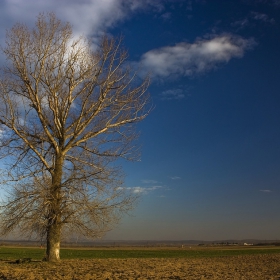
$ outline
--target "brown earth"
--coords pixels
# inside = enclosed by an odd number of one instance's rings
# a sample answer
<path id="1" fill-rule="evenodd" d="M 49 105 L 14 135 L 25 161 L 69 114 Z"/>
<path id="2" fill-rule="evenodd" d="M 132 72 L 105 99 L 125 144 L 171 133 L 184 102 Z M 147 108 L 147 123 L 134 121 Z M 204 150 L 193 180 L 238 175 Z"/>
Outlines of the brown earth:
<path id="1" fill-rule="evenodd" d="M 196 258 L 192 259 L 188 258 L 176 258 L 128 259 L 102 259 L 80 260 L 64 260 L 57 264 L 42 262 L 34 262 L 19 264 L 12 262 L 4 261 L 0 261 L 0 279 L 10 280 L 25 279 L 35 280 L 60 279 L 75 280 L 104 279 L 112 280 L 123 279 L 129 280 L 136 279 L 188 279 L 192 280 L 213 279 L 230 280 L 228 279 L 245 280 L 267 280 L 280 280 L 280 254 L 270 254 L 268 255 L 256 255 L 229 257 L 207 258 Z"/>

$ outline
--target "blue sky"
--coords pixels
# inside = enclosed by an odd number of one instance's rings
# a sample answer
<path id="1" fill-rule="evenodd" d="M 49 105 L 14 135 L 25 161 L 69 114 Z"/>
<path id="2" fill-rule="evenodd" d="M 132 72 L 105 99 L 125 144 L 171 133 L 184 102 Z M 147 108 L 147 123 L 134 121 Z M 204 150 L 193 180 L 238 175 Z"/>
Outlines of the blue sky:
<path id="1" fill-rule="evenodd" d="M 149 90 L 153 100 L 154 109 L 148 118 L 137 126 L 141 132 L 139 140 L 142 152 L 141 162 L 122 164 L 127 176 L 126 185 L 141 196 L 139 203 L 129 216 L 124 217 L 118 227 L 106 235 L 104 239 L 164 240 L 202 239 L 206 240 L 251 238 L 262 239 L 279 239 L 280 233 L 279 219 L 280 207 L 279 199 L 280 169 L 280 35 L 280 0 L 274 0 L 160 0 L 58 0 L 11 0 L 0 2 L 0 44 L 4 43 L 6 30 L 19 21 L 32 26 L 39 12 L 54 11 L 59 18 L 72 23 L 75 34 L 89 36 L 95 44 L 104 33 L 124 36 L 123 45 L 128 49 L 130 62 L 141 70 L 139 75 L 148 71 L 152 78 Z"/>

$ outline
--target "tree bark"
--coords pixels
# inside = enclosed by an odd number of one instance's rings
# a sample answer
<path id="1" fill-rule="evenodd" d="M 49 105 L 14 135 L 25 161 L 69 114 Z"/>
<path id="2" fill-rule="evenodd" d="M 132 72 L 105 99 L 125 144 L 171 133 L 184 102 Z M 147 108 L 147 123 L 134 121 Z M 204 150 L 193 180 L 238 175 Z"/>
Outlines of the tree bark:
<path id="1" fill-rule="evenodd" d="M 60 209 L 61 201 L 61 184 L 63 168 L 63 157 L 60 155 L 58 155 L 55 162 L 55 168 L 52 175 L 52 185 L 50 195 L 51 193 L 50 200 L 50 205 L 48 221 L 47 234 L 47 244 L 46 255 L 47 261 L 55 262 L 60 260 L 60 251 L 61 229 L 61 213 Z"/>
<path id="2" fill-rule="evenodd" d="M 47 243 L 46 256 L 46 260 L 52 262 L 56 262 L 60 260 L 60 246 L 61 230 L 61 226 L 59 225 L 53 224 L 51 225 L 50 225 L 47 231 Z"/>

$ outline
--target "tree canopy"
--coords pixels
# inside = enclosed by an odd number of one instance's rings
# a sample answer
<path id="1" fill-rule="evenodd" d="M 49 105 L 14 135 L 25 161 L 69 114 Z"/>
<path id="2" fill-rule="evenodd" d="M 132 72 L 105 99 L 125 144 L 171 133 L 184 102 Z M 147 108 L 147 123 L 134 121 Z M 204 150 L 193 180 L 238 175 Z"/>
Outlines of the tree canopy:
<path id="1" fill-rule="evenodd" d="M 100 42 L 100 46 L 93 46 L 87 38 L 74 36 L 70 24 L 61 22 L 54 14 L 39 14 L 35 27 L 31 29 L 23 24 L 17 24 L 7 32 L 6 45 L 3 50 L 7 62 L 2 68 L 0 84 L 0 113 L 1 137 L 0 150 L 3 167 L 2 182 L 9 194 L 6 200 L 2 203 L 1 220 L 2 233 L 7 233 L 19 227 L 25 233 L 38 234 L 47 241 L 47 259 L 52 261 L 59 260 L 59 252 L 61 236 L 67 229 L 71 232 L 94 238 L 101 235 L 117 222 L 120 214 L 132 208 L 135 197 L 127 192 L 123 184 L 123 174 L 121 168 L 116 162 L 120 158 L 131 160 L 137 158 L 138 152 L 133 142 L 137 137 L 134 124 L 144 119 L 149 112 L 148 77 L 142 80 L 131 70 L 127 61 L 128 53 L 121 48 L 121 40 L 116 40 L 105 36 Z"/>

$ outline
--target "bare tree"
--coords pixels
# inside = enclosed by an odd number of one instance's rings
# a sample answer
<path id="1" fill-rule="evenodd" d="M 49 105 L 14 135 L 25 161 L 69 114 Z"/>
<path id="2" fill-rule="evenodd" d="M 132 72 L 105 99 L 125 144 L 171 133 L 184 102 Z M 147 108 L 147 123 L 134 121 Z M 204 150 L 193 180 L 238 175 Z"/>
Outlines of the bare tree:
<path id="1" fill-rule="evenodd" d="M 2 162 L 7 165 L 1 178 L 9 193 L 8 198 L 2 206 L 1 219 L 3 234 L 18 228 L 25 233 L 36 233 L 46 238 L 47 248 L 47 261 L 59 261 L 60 244 L 62 233 L 68 229 L 84 236 L 95 237 L 107 231 L 118 219 L 122 213 L 130 209 L 134 201 L 134 196 L 128 194 L 123 186 L 122 172 L 116 161 L 122 158 L 130 160 L 137 158 L 138 153 L 133 144 L 138 135 L 134 129 L 134 124 L 144 119 L 150 110 L 147 106 L 149 97 L 146 92 L 149 81 L 145 79 L 141 81 L 132 73 L 127 65 L 127 53 L 120 48 L 121 41 L 104 37 L 99 47 L 93 47 L 87 39 L 73 36 L 71 26 L 58 20 L 54 14 L 39 14 L 34 30 L 18 23 L 6 33 L 6 46 L 3 50 L 7 60 L 0 82 L 0 147 Z"/>

